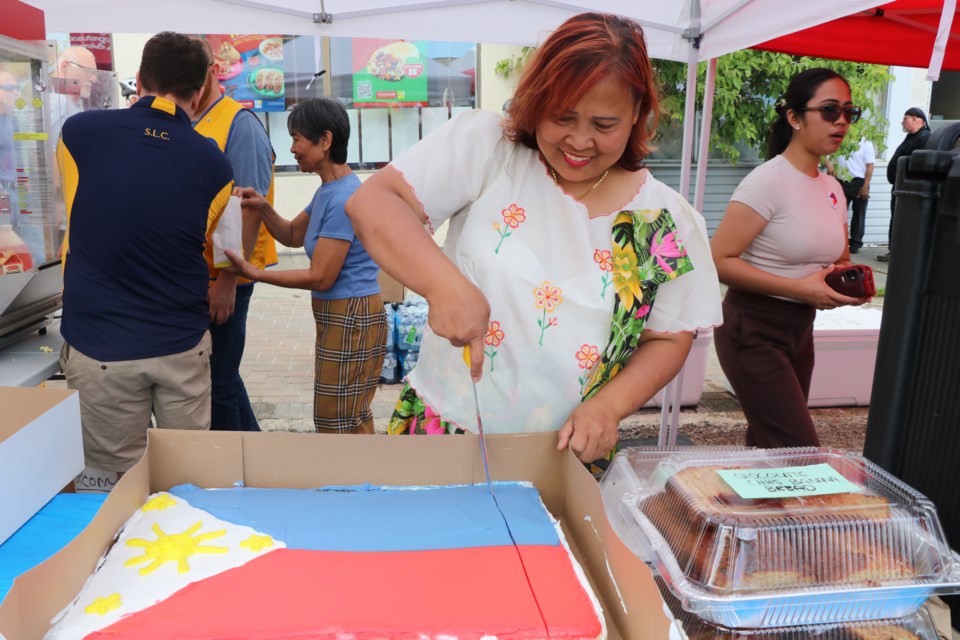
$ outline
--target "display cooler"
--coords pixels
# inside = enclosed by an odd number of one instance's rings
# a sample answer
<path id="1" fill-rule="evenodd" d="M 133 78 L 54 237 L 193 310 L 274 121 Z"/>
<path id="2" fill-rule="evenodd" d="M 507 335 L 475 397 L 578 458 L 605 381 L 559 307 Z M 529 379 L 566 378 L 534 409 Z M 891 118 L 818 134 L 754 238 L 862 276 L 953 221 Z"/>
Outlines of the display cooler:
<path id="1" fill-rule="evenodd" d="M 62 276 L 60 251 L 66 228 L 65 207 L 55 157 L 61 124 L 68 117 L 80 111 L 116 107 L 119 101 L 119 87 L 115 74 L 83 66 L 61 54 L 54 42 L 27 42 L 0 36 L 0 355 L 17 351 L 17 343 L 33 334 L 44 333 L 55 318 L 61 303 Z M 26 359 L 15 365 L 15 357 L 0 358 L 0 366 L 22 368 Z M 0 385 L 10 381 L 0 370 Z"/>

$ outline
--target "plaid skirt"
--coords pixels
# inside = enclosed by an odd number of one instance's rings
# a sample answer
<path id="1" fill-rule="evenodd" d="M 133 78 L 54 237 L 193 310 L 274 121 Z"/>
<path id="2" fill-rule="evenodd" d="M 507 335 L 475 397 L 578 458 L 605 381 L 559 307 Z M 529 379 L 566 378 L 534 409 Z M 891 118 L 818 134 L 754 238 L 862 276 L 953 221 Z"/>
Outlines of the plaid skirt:
<path id="1" fill-rule="evenodd" d="M 318 433 L 374 433 L 371 405 L 378 386 L 384 358 L 387 333 L 387 322 L 381 295 L 333 300 L 311 299 L 316 327 L 316 344 L 314 398 L 314 424 Z"/>

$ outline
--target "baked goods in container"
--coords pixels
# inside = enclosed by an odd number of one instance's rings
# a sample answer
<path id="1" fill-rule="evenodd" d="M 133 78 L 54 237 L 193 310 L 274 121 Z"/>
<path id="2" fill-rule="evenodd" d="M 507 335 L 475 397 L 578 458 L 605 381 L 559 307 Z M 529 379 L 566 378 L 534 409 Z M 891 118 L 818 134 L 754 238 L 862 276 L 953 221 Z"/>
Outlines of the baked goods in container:
<path id="1" fill-rule="evenodd" d="M 848 452 L 810 448 L 719 453 L 710 460 L 672 456 L 662 461 L 643 489 L 623 496 L 623 507 L 636 526 L 637 537 L 647 556 L 685 608 L 714 623 L 733 628 L 753 628 L 898 617 L 914 612 L 930 595 L 956 593 L 960 588 L 960 561 L 947 544 L 932 502 L 863 457 Z"/>
<path id="2" fill-rule="evenodd" d="M 765 499 L 743 499 L 716 471 L 744 467 L 701 464 L 681 468 L 667 480 L 662 491 L 653 492 L 639 502 L 639 509 L 663 535 L 689 579 L 716 590 L 749 591 L 808 585 L 842 584 L 866 585 L 916 578 L 920 569 L 910 559 L 909 519 L 893 510 L 890 498 L 864 492 Z"/>

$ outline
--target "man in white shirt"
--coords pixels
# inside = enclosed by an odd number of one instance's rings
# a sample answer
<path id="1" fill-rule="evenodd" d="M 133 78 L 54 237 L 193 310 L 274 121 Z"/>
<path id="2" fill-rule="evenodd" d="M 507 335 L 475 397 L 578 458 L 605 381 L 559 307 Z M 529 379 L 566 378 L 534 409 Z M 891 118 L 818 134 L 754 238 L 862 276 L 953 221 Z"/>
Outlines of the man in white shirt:
<path id="1" fill-rule="evenodd" d="M 852 216 L 849 226 L 849 248 L 851 254 L 856 254 L 861 246 L 865 227 L 865 218 L 869 195 L 870 186 L 875 164 L 875 150 L 872 143 L 865 139 L 861 139 L 858 149 L 849 156 L 839 158 L 838 163 L 841 168 L 845 169 L 838 178 L 841 184 L 848 206 L 852 205 Z M 828 159 L 827 166 L 829 175 L 834 175 L 834 170 Z"/>

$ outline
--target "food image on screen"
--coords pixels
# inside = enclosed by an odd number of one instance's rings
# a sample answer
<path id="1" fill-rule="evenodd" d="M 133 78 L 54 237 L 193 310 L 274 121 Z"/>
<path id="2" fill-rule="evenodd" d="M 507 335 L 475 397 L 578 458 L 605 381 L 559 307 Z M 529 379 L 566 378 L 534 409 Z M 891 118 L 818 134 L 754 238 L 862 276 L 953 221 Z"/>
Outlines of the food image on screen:
<path id="1" fill-rule="evenodd" d="M 410 58 L 419 58 L 419 51 L 413 44 L 406 42 L 396 42 L 384 46 L 378 49 L 373 53 L 367 66 L 368 73 L 382 80 L 399 81 L 404 77 L 404 63 Z"/>
<path id="2" fill-rule="evenodd" d="M 214 65 L 218 78 L 223 79 L 235 76 L 239 71 L 239 65 L 242 65 L 240 52 L 229 42 L 222 42 L 214 54 Z"/>
<path id="3" fill-rule="evenodd" d="M 258 93 L 267 97 L 278 97 L 284 94 L 284 74 L 283 70 L 275 67 L 263 67 L 250 74 L 249 79 L 250 86 Z"/>
<path id="4" fill-rule="evenodd" d="M 259 46 L 259 49 L 262 55 L 272 61 L 278 61 L 283 59 L 283 44 L 281 38 L 270 38 L 263 40 Z"/>

